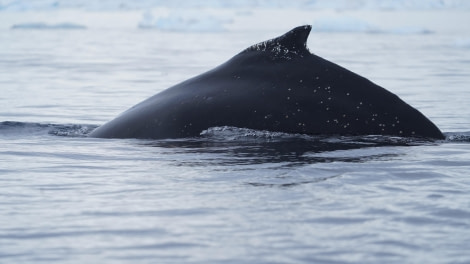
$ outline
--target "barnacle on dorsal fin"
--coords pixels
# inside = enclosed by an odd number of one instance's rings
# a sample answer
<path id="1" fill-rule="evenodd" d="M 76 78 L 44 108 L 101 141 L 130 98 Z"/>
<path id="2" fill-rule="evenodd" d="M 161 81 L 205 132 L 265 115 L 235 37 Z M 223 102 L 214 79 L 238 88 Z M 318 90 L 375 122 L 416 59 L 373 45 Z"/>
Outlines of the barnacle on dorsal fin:
<path id="1" fill-rule="evenodd" d="M 303 25 L 295 28 L 281 36 L 251 46 L 243 51 L 242 53 L 254 51 L 271 52 L 272 58 L 275 59 L 283 58 L 284 59 L 290 59 L 295 56 L 302 56 L 307 53 L 309 53 L 307 46 L 307 40 L 311 29 L 311 25 Z"/>

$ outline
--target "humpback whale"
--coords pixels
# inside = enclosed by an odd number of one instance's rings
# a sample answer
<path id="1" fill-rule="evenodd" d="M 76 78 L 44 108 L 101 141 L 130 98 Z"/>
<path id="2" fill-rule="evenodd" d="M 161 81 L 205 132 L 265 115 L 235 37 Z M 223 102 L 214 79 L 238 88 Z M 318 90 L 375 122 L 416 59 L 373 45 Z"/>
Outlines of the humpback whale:
<path id="1" fill-rule="evenodd" d="M 312 26 L 306 25 L 295 28 L 279 37 L 256 44 L 244 50 L 226 62 L 213 69 L 175 85 L 139 103 L 90 133 L 90 137 L 109 138 L 136 138 L 155 139 L 193 137 L 199 136 L 201 132 L 212 127 L 228 126 L 270 131 L 316 135 L 386 135 L 406 137 L 420 137 L 432 139 L 444 139 L 443 134 L 428 118 L 394 94 L 365 78 L 338 65 L 311 53 L 306 44 Z"/>

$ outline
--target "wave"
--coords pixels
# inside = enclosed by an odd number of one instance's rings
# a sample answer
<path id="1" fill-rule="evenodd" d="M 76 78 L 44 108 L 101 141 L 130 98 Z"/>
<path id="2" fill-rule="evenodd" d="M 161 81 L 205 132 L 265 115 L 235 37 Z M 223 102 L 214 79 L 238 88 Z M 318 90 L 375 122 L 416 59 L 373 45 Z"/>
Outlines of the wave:
<path id="1" fill-rule="evenodd" d="M 432 139 L 416 137 L 415 138 L 383 135 L 339 136 L 341 135 L 318 135 L 296 134 L 280 132 L 276 132 L 224 126 L 222 127 L 213 127 L 201 132 L 201 136 L 215 140 L 236 141 L 260 141 L 293 140 L 301 140 L 320 141 L 328 143 L 334 143 L 355 144 L 367 146 L 378 145 L 413 145 L 426 144 L 436 142 L 470 142 L 470 132 L 448 132 L 444 133 L 446 139 L 437 141 Z"/>
<path id="2" fill-rule="evenodd" d="M 352 144 L 365 146 L 382 145 L 414 145 L 431 143 L 436 141 L 423 138 L 414 138 L 380 135 L 353 136 L 327 135 L 313 135 L 277 132 L 225 126 L 221 127 L 212 127 L 201 132 L 200 139 L 215 141 L 238 142 L 263 142 L 286 141 L 305 141 L 346 144 Z M 8 137 L 25 136 L 49 135 L 71 137 L 85 137 L 98 126 L 87 124 L 58 124 L 8 121 L 4 121 L 0 123 L 0 136 Z M 445 132 L 446 139 L 438 142 L 470 142 L 470 132 Z M 176 139 L 184 141 L 188 139 Z"/>
<path id="3" fill-rule="evenodd" d="M 470 143 L 470 132 L 448 132 L 443 134 L 446 136 L 446 141 L 451 142 L 465 142 Z"/>
<path id="4" fill-rule="evenodd" d="M 303 140 L 320 141 L 330 143 L 342 143 L 364 145 L 411 145 L 434 142 L 435 140 L 425 138 L 415 137 L 416 138 L 384 135 L 353 135 L 349 136 L 337 135 L 316 135 L 298 134 L 251 129 L 226 126 L 221 127 L 212 127 L 201 132 L 201 136 L 215 140 L 238 141 L 260 141 L 293 140 Z M 470 133 L 466 134 L 458 133 L 447 133 L 445 141 L 454 141 L 458 138 L 463 139 L 470 137 Z"/>
<path id="5" fill-rule="evenodd" d="M 96 125 L 89 125 L 67 124 L 47 124 L 39 123 L 23 122 L 9 121 L 0 122 L 0 137 L 8 137 L 31 136 L 50 135 L 72 137 L 86 137 L 91 131 L 97 127 Z"/>

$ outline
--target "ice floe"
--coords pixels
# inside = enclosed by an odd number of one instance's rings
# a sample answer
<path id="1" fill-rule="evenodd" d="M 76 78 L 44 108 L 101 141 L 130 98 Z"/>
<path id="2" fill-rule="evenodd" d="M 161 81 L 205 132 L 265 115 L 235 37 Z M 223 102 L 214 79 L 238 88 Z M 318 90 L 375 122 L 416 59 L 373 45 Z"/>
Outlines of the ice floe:
<path id="1" fill-rule="evenodd" d="M 231 20 L 226 18 L 216 17 L 209 14 L 202 14 L 195 12 L 170 12 L 169 14 L 161 16 L 155 16 L 149 11 L 145 11 L 138 25 L 139 28 L 146 29 L 157 29 L 165 31 L 192 32 L 216 32 L 225 31 L 224 25 L 231 22 Z"/>
<path id="2" fill-rule="evenodd" d="M 64 22 L 66 23 L 50 24 L 49 24 L 41 22 L 32 22 L 28 23 L 23 23 L 15 24 L 11 26 L 11 29 L 30 29 L 47 30 L 68 29 L 66 30 L 74 29 L 72 30 L 81 29 L 85 29 L 88 27 L 79 24 Z"/>

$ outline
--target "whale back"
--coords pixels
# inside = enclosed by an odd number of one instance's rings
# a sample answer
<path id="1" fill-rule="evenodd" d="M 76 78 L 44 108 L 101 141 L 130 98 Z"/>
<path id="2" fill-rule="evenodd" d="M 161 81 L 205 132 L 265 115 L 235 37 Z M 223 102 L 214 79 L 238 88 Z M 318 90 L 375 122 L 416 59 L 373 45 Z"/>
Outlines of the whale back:
<path id="1" fill-rule="evenodd" d="M 306 43 L 311 29 L 309 25 L 296 28 L 279 37 L 250 46 L 223 64 L 209 71 L 162 91 L 128 110 L 116 118 L 93 131 L 90 136 L 102 137 L 133 138 L 172 138 L 198 136 L 202 131 L 214 126 L 227 126 L 294 133 L 321 135 L 388 135 L 436 138 L 443 138 L 442 133 L 433 123 L 417 110 L 404 102 L 397 96 L 367 79 L 344 68 L 309 52 Z"/>

